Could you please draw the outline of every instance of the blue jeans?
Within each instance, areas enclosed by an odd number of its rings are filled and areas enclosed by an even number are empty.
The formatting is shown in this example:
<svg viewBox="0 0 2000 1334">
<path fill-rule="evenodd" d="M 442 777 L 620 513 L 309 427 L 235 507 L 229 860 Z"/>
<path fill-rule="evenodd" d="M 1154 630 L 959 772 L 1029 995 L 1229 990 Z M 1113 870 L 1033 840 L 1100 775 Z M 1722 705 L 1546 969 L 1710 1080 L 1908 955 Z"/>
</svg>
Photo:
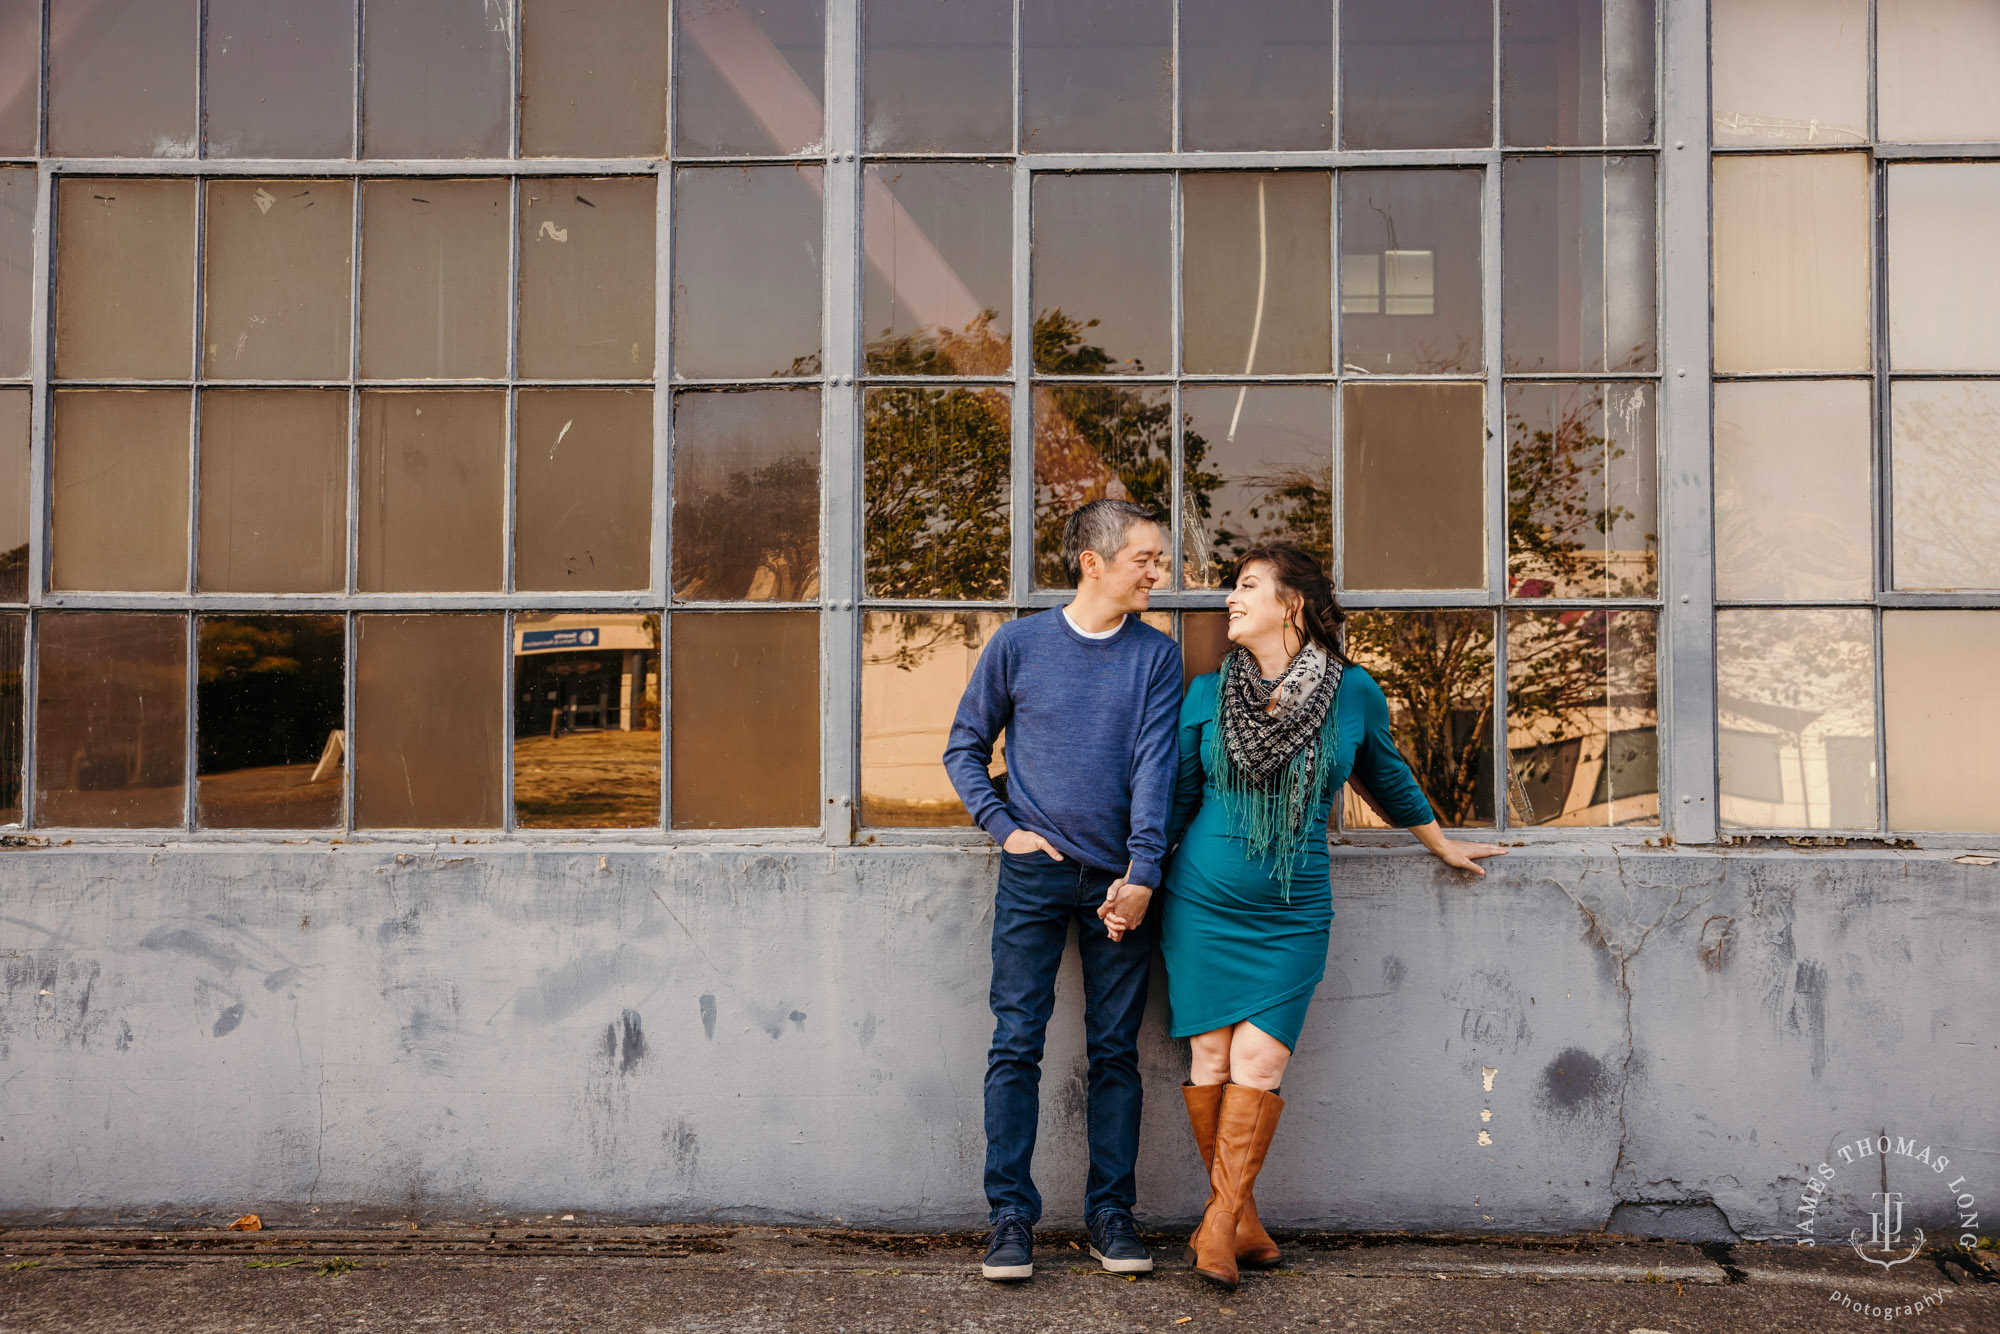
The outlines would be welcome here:
<svg viewBox="0 0 2000 1334">
<path fill-rule="evenodd" d="M 1086 1219 L 1107 1206 L 1130 1210 L 1135 1202 L 1135 1165 L 1143 1104 L 1136 1045 L 1147 998 L 1157 919 L 1151 908 L 1141 927 L 1113 943 L 1096 914 L 1115 875 L 1038 852 L 1022 855 L 1002 852 L 994 917 L 990 1003 L 996 1022 L 984 1086 L 987 1147 L 985 1180 L 990 1222 L 1012 1212 L 1032 1226 L 1040 1219 L 1042 1202 L 1030 1172 L 1038 1125 L 1040 1068 L 1046 1028 L 1054 1007 L 1055 984 L 1071 920 L 1079 924 L 1088 1060 L 1087 1125 L 1090 1163 L 1085 1200 Z"/>
</svg>

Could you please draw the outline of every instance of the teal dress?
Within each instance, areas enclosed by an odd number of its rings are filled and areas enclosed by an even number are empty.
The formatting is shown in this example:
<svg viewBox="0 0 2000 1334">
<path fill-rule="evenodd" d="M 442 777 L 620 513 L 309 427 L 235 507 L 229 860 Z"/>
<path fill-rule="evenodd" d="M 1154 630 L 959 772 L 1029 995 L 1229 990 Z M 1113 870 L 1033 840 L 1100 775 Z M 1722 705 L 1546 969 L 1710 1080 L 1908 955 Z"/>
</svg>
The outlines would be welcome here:
<svg viewBox="0 0 2000 1334">
<path fill-rule="evenodd" d="M 1243 837 L 1232 832 L 1226 796 L 1205 773 L 1204 754 L 1216 722 L 1217 674 L 1196 677 L 1184 696 L 1179 723 L 1179 772 L 1168 843 L 1179 841 L 1164 875 L 1161 928 L 1174 1037 L 1185 1037 L 1248 1021 L 1294 1050 L 1312 994 L 1325 972 L 1332 915 L 1327 825 L 1331 804 L 1351 774 L 1369 789 L 1394 823 L 1407 828 L 1433 820 L 1432 810 L 1392 737 L 1388 703 L 1379 685 L 1360 667 L 1345 667 L 1322 739 L 1332 757 L 1306 826 L 1294 844 L 1291 902 L 1285 902 L 1272 858 L 1253 859 Z"/>
</svg>

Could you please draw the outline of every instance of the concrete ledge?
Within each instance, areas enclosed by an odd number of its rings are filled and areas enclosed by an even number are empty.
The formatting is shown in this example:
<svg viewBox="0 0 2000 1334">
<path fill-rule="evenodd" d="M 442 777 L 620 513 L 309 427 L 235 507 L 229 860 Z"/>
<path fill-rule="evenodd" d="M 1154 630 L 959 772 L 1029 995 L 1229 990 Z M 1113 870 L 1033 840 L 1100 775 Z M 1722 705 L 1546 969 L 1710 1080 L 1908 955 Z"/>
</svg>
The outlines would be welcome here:
<svg viewBox="0 0 2000 1334">
<path fill-rule="evenodd" d="M 262 1212 L 270 1222 L 364 1222 L 590 1211 L 608 1217 L 968 1227 L 983 1221 L 981 1104 L 993 853 L 976 849 L 188 843 L 11 849 L 0 863 L 0 1221 L 171 1224 Z M 1606 1225 L 1671 1232 L 1696 1214 L 1735 1237 L 1792 1236 L 1807 1175 L 1824 1160 L 1840 1170 L 1817 1209 L 1821 1228 L 1867 1227 L 1872 1191 L 1903 1189 L 1906 1228 L 1955 1229 L 1948 1179 L 2000 1210 L 2000 973 L 2000 869 L 1920 851 L 1629 849 L 1582 843 L 1517 848 L 1482 881 L 1464 881 L 1415 850 L 1337 849 L 1335 923 L 1327 974 L 1285 1088 L 1289 1107 L 1258 1200 L 1277 1225 L 1553 1232 Z M 1085 1161 L 1080 978 L 1070 956 L 1045 1066 L 1040 1177 L 1052 1225 L 1076 1220 Z M 1155 972 L 1141 1214 L 1159 1223 L 1191 1220 L 1205 1194 L 1174 1090 L 1185 1049 L 1165 1036 L 1165 984 Z M 1958 1164 L 1943 1177 L 1904 1154 L 1844 1165 L 1836 1148 L 1879 1134 L 1911 1139 Z"/>
</svg>

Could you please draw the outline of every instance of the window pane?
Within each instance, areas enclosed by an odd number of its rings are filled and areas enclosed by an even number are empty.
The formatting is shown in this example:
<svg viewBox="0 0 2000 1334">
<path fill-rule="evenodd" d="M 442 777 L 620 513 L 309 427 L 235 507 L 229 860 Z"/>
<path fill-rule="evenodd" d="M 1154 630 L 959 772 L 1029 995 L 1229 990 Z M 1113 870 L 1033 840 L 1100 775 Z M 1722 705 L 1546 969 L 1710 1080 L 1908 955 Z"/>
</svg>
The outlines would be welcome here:
<svg viewBox="0 0 2000 1334">
<path fill-rule="evenodd" d="M 1344 0 L 1341 11 L 1342 91 L 1342 142 L 1348 148 L 1422 148 L 1483 146 L 1492 142 L 1494 12 L 1490 0 Z"/>
<path fill-rule="evenodd" d="M 678 614 L 672 618 L 672 807 L 674 828 L 761 828 L 815 826 L 819 820 L 819 613 L 801 612 Z"/>
<path fill-rule="evenodd" d="M 497 378 L 507 373 L 509 184 L 502 180 L 408 180 L 374 180 L 364 184 L 362 307 L 360 325 L 360 365 L 363 378 Z"/>
<path fill-rule="evenodd" d="M 210 181 L 206 214 L 204 354 L 206 375 L 221 379 L 345 379 L 349 371 L 352 271 L 353 186 L 346 181 Z"/>
<path fill-rule="evenodd" d="M 1227 612 L 1181 612 L 1179 637 L 1184 664 L 1184 687 L 1196 677 L 1218 670 L 1230 646 L 1227 637 Z M 1349 650 L 1355 646 L 1350 639 Z"/>
<path fill-rule="evenodd" d="M 1878 5 L 1878 113 L 1880 138 L 1891 142 L 1968 142 L 2000 138 L 2000 88 L 1991 76 L 2000 63 L 2000 10 L 1987 0 L 1882 0 Z"/>
<path fill-rule="evenodd" d="M 27 596 L 29 525 L 29 481 L 31 392 L 25 388 L 0 390 L 0 602 L 24 602 Z"/>
<path fill-rule="evenodd" d="M 185 618 L 179 614 L 53 613 L 39 616 L 36 724 L 36 818 L 44 826 L 125 827 L 182 827 L 185 818 L 187 641 Z"/>
<path fill-rule="evenodd" d="M 1869 0 L 1711 0 L 1714 141 L 1719 145 L 1757 144 L 1856 143 L 1867 140 Z"/>
<path fill-rule="evenodd" d="M 353 5 L 315 0 L 207 0 L 207 73 L 204 132 L 210 156 L 222 157 L 349 158 L 352 154 L 355 85 Z"/>
<path fill-rule="evenodd" d="M 523 390 L 518 395 L 516 474 L 516 587 L 526 590 L 637 590 L 651 585 L 653 398 L 649 390 Z"/>
<path fill-rule="evenodd" d="M 1388 698 L 1394 739 L 1442 825 L 1492 825 L 1495 821 L 1492 762 L 1494 647 L 1493 613 L 1484 610 L 1357 612 L 1348 619 L 1346 648 L 1352 659 L 1374 677 Z M 1347 828 L 1386 827 L 1348 787 L 1341 822 Z"/>
<path fill-rule="evenodd" d="M 1503 344 L 1509 371 L 1641 371 L 1655 368 L 1656 276 L 1654 163 L 1650 157 L 1539 157 L 1508 159 L 1503 172 Z"/>
<path fill-rule="evenodd" d="M 1504 0 L 1502 22 L 1502 110 L 1505 141 L 1512 146 L 1650 144 L 1654 133 L 1655 17 L 1653 0 Z"/>
<path fill-rule="evenodd" d="M 1896 831 L 2000 832 L 2000 806 L 1992 798 L 2000 788 L 2000 699 L 1993 690 L 1993 663 L 2000 658 L 2000 612 L 1976 610 L 1890 611 L 1882 613 L 1884 721 L 1887 755 L 1889 827 Z"/>
<path fill-rule="evenodd" d="M 1480 219 L 1481 173 L 1461 170 L 1345 171 L 1340 177 L 1342 354 L 1347 370 L 1358 373 L 1423 374 L 1476 370 L 1483 366 L 1482 278 Z"/>
<path fill-rule="evenodd" d="M 1431 589 L 1476 588 L 1485 585 L 1484 442 L 1484 391 L 1481 385 L 1349 384 L 1343 389 L 1343 546 L 1341 587 L 1356 589 Z"/>
<path fill-rule="evenodd" d="M 25 157 L 36 154 L 40 108 L 41 37 L 41 0 L 0 0 L 0 154 Z"/>
<path fill-rule="evenodd" d="M 964 163 L 934 164 L 898 163 L 867 167 L 864 188 L 865 297 L 863 327 L 867 370 L 872 374 L 1005 375 L 1011 371 L 1012 171 L 1006 164 Z"/>
<path fill-rule="evenodd" d="M 957 152 L 1007 152 L 1013 142 L 1012 53 L 1013 6 L 1010 0 L 979 0 L 941 5 L 932 0 L 866 0 L 863 6 L 864 141 L 867 151 Z"/>
<path fill-rule="evenodd" d="M 1655 824 L 1659 822 L 1655 612 L 1568 610 L 1507 612 L 1507 700 L 1509 823 L 1521 825 L 1604 826 Z"/>
<path fill-rule="evenodd" d="M 345 619 L 338 615 L 198 617 L 197 752 L 197 822 L 201 827 L 302 829 L 340 824 L 345 740 Z"/>
<path fill-rule="evenodd" d="M 496 615 L 366 615 L 356 618 L 354 769 L 354 824 L 363 828 L 487 828 L 501 825 L 504 617 Z"/>
<path fill-rule="evenodd" d="M 72 156 L 193 157 L 197 107 L 196 73 L 200 19 L 200 0 L 50 0 L 49 107 L 49 153 Z"/>
<path fill-rule="evenodd" d="M 192 180 L 64 179 L 58 183 L 58 268 L 55 373 L 62 378 L 187 378 L 192 364 L 196 186 Z"/>
<path fill-rule="evenodd" d="M 1903 589 L 2000 589 L 2000 382 L 1982 381 L 1898 381 L 1891 390 L 1895 585 Z"/>
<path fill-rule="evenodd" d="M 676 7 L 678 112 L 675 122 L 676 153 L 683 155 L 785 154 L 817 149 L 823 137 L 823 94 L 825 55 L 825 14 L 821 0 L 682 0 Z"/>
<path fill-rule="evenodd" d="M 1022 52 L 1021 148 L 1026 152 L 1164 151 L 1171 148 L 1172 0 L 1021 0 Z"/>
<path fill-rule="evenodd" d="M 1035 587 L 1072 588 L 1060 558 L 1061 529 L 1066 516 L 1086 501 L 1102 498 L 1129 499 L 1165 515 L 1172 513 L 1171 485 L 1173 420 L 1170 393 L 1165 387 L 1109 384 L 1092 384 L 1034 390 L 1035 486 Z"/>
<path fill-rule="evenodd" d="M 522 5 L 521 140 L 525 156 L 625 156 L 655 158 L 665 155 L 668 50 L 668 7 L 653 0 L 524 0 Z"/>
<path fill-rule="evenodd" d="M 655 250 L 658 181 L 649 176 L 589 179 L 541 178 L 521 181 L 520 334 L 519 373 L 526 378 L 650 379 L 654 362 Z"/>
<path fill-rule="evenodd" d="M 1333 453 L 1331 388 L 1326 386 L 1248 386 L 1192 385 L 1183 388 L 1183 585 L 1189 587 L 1216 587 L 1230 580 L 1240 553 L 1261 542 L 1291 541 L 1321 557 L 1326 569 L 1332 566 L 1331 486 Z"/>
<path fill-rule="evenodd" d="M 365 63 L 363 143 L 370 158 L 506 157 L 510 152 L 509 102 L 514 39 L 510 5 L 448 0 L 364 0 Z"/>
<path fill-rule="evenodd" d="M 1010 415 L 1008 394 L 998 389 L 874 389 L 867 392 L 864 419 L 864 558 L 868 596 L 896 598 L 1000 599 L 1008 595 L 1010 562 Z"/>
<path fill-rule="evenodd" d="M 1869 366 L 1869 162 L 1862 154 L 1816 154 L 1793 156 L 1733 156 L 1714 161 L 1714 368 L 1719 372 L 1791 370 L 1862 370 Z"/>
<path fill-rule="evenodd" d="M 1872 612 L 1823 608 L 1787 610 L 1722 610 L 1716 613 L 1720 819 L 1725 827 L 1871 829 L 1878 827 L 1875 725 L 1875 656 Z"/>
<path fill-rule="evenodd" d="M 661 762 L 659 675 L 659 618 L 656 613 L 601 612 L 515 615 L 514 622 L 514 809 L 517 826 L 529 828 L 647 827 L 659 825 Z"/>
<path fill-rule="evenodd" d="M 197 588 L 205 592 L 303 593 L 340 591 L 346 587 L 346 522 L 349 395 L 343 390 L 206 390 L 202 396 Z"/>
<path fill-rule="evenodd" d="M 1510 597 L 1648 597 L 1657 591 L 1658 543 L 1657 460 L 1654 396 L 1652 385 L 1626 382 L 1606 384 L 1513 384 L 1507 389 Z"/>
<path fill-rule="evenodd" d="M 1189 174 L 1182 179 L 1183 368 L 1190 373 L 1262 374 L 1325 373 L 1331 368 L 1330 181 L 1323 172 Z"/>
<path fill-rule="evenodd" d="M 2000 304 L 2000 186 L 2000 164 L 1903 164 L 1888 169 L 1889 332 L 1892 363 L 1899 370 L 2000 370 L 2000 322 L 1992 314 Z"/>
<path fill-rule="evenodd" d="M 861 824 L 874 827 L 970 826 L 972 822 L 940 763 L 959 701 L 985 644 L 1008 618 L 1005 612 L 884 612 L 867 612 L 863 619 L 861 698 Z M 996 745 L 989 771 L 1004 782 L 1004 739 Z"/>
<path fill-rule="evenodd" d="M 741 392 L 706 392 L 677 394 L 674 405 L 674 596 L 684 600 L 805 600 L 819 596 L 820 396 L 817 390 L 766 389 Z"/>
<path fill-rule="evenodd" d="M 33 167 L 0 168 L 0 378 L 27 378 L 31 372 L 31 351 L 33 236 L 37 195 L 37 173 Z"/>
<path fill-rule="evenodd" d="M 1181 131 L 1184 148 L 1191 151 L 1309 150 L 1330 148 L 1332 125 L 1333 6 L 1323 0 L 1267 0 L 1251 7 L 1227 0 L 1182 0 L 1179 39 L 1183 107 Z"/>
<path fill-rule="evenodd" d="M 1714 385 L 1714 453 L 1717 597 L 1726 600 L 1809 598 L 1868 598 L 1873 586 L 1870 385 L 1864 381 L 1726 383 Z"/>
<path fill-rule="evenodd" d="M 22 819 L 22 779 L 24 766 L 25 710 L 24 678 L 26 613 L 0 614 L 0 824 L 19 824 Z"/>
<path fill-rule="evenodd" d="M 371 392 L 361 394 L 358 587 L 369 592 L 450 591 L 497 591 L 501 587 L 506 394 L 502 391 Z"/>
<path fill-rule="evenodd" d="M 1085 174 L 1037 177 L 1034 183 L 1032 233 L 1032 279 L 1035 314 L 1035 370 L 1056 374 L 1162 373 L 1170 371 L 1170 177 L 1163 175 Z"/>
<path fill-rule="evenodd" d="M 681 170 L 675 181 L 674 336 L 675 375 L 692 378 L 818 374 L 821 348 L 821 175 L 818 167 L 769 166 Z"/>
<path fill-rule="evenodd" d="M 186 585 L 191 396 L 186 390 L 63 391 L 54 395 L 52 454 L 52 588 L 73 590 L 185 591 Z"/>
</svg>

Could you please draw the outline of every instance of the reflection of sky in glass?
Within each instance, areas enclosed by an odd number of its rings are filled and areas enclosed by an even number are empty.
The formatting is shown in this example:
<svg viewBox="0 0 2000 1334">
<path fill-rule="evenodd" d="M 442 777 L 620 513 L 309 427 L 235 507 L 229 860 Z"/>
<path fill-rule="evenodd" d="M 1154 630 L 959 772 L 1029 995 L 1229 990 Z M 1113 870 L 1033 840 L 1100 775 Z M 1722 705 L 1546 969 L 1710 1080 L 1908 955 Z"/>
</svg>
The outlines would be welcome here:
<svg viewBox="0 0 2000 1334">
<path fill-rule="evenodd" d="M 1716 614 L 1718 753 L 1721 822 L 1736 827 L 1873 829 L 1878 825 L 1875 770 L 1875 675 L 1872 615 L 1867 609 L 1723 609 Z"/>
</svg>

